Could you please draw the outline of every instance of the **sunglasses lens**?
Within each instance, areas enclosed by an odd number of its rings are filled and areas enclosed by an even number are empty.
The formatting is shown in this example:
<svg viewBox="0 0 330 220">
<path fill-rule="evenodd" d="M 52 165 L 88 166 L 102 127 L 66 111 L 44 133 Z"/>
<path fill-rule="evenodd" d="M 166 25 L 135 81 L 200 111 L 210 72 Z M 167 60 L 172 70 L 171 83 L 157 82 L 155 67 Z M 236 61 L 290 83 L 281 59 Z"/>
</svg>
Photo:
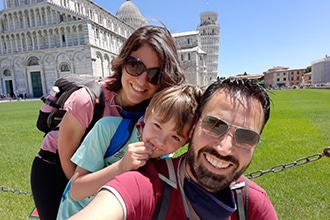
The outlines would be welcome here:
<svg viewBox="0 0 330 220">
<path fill-rule="evenodd" d="M 229 125 L 224 121 L 218 118 L 211 116 L 207 116 L 202 119 L 202 123 L 201 125 L 204 132 L 209 135 L 216 137 L 220 137 L 225 134 L 228 130 L 229 129 Z M 251 130 L 242 128 L 236 128 L 235 131 L 234 135 L 235 141 L 237 144 L 242 145 L 249 149 L 254 146 L 258 144 L 260 138 L 259 134 Z"/>
<path fill-rule="evenodd" d="M 250 146 L 254 146 L 258 144 L 259 140 L 259 134 L 251 130 L 238 128 L 235 133 L 235 141 L 239 144 L 246 144 Z"/>
<path fill-rule="evenodd" d="M 140 67 L 138 66 L 140 66 L 138 62 L 136 61 L 130 61 L 126 63 L 125 68 L 128 73 L 133 76 L 137 76 L 139 75 L 139 71 L 138 73 Z"/>
<path fill-rule="evenodd" d="M 156 85 L 157 85 L 159 81 L 160 71 L 158 68 L 151 68 L 153 69 L 148 69 L 147 71 L 148 75 L 148 79 L 151 84 Z"/>
<path fill-rule="evenodd" d="M 228 126 L 224 121 L 220 120 L 217 118 L 210 116 L 206 116 L 202 121 L 202 127 L 206 133 L 213 136 L 217 136 L 217 137 L 222 135 L 225 134 L 228 128 Z"/>
<path fill-rule="evenodd" d="M 143 72 L 147 72 L 148 76 L 148 80 L 151 84 L 156 85 L 158 84 L 159 80 L 160 73 L 160 69 L 158 68 L 153 68 L 147 69 L 143 63 L 139 60 L 136 58 L 132 57 L 128 57 L 126 60 L 125 68 L 126 72 L 133 76 L 138 76 L 142 74 Z"/>
<path fill-rule="evenodd" d="M 138 61 L 135 66 L 136 66 L 136 71 L 137 75 L 141 75 L 146 69 L 143 63 L 142 63 Z"/>
</svg>

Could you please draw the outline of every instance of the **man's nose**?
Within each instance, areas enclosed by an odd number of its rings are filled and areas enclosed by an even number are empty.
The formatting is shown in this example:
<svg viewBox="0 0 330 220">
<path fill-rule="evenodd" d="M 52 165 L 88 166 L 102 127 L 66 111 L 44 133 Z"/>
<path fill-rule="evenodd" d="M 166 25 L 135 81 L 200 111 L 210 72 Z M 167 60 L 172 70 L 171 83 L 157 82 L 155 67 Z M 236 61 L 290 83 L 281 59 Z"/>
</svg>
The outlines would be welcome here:
<svg viewBox="0 0 330 220">
<path fill-rule="evenodd" d="M 215 147 L 218 152 L 222 155 L 224 156 L 231 155 L 233 150 L 234 138 L 233 131 L 230 131 L 233 129 L 229 129 L 226 133 L 221 136 L 222 137 L 217 138 Z"/>
</svg>

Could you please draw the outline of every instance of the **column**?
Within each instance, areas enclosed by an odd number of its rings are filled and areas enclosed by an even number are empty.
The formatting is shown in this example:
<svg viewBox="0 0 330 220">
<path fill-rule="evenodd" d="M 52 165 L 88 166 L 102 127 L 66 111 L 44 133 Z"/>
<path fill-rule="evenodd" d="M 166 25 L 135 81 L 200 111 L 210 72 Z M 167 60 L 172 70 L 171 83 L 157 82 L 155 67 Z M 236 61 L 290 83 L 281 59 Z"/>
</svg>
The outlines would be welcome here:
<svg viewBox="0 0 330 220">
<path fill-rule="evenodd" d="M 29 23 L 29 27 L 33 27 L 33 14 L 32 16 L 30 11 L 28 11 Z"/>
<path fill-rule="evenodd" d="M 13 25 L 13 30 L 16 30 L 16 22 L 17 18 L 16 20 L 17 16 L 13 15 L 12 17 Z"/>
<path fill-rule="evenodd" d="M 0 42 L 0 54 L 4 54 L 3 47 L 3 43 L 4 39 L 3 41 L 3 36 L 0 36 L 1 41 Z"/>
<path fill-rule="evenodd" d="M 34 26 L 38 26 L 37 17 L 36 11 L 34 8 L 33 12 L 34 24 Z"/>
<path fill-rule="evenodd" d="M 50 37 L 50 33 L 48 30 L 47 32 L 48 46 L 48 48 L 51 48 L 51 42 L 52 44 Z"/>
<path fill-rule="evenodd" d="M 80 37 L 79 26 L 77 26 L 77 35 L 78 41 L 78 45 L 80 45 Z"/>
<path fill-rule="evenodd" d="M 26 51 L 29 51 L 28 36 L 26 33 L 25 37 L 25 41 Z"/>
<path fill-rule="evenodd" d="M 38 33 L 36 33 L 37 41 L 37 49 L 40 50 L 40 34 Z"/>
<path fill-rule="evenodd" d="M 15 39 L 15 44 L 16 52 L 20 51 L 19 50 L 18 45 L 18 40 L 17 36 L 19 35 L 16 35 L 14 39 Z"/>
<path fill-rule="evenodd" d="M 24 50 L 23 38 L 21 34 L 20 36 L 21 50 L 21 51 L 25 51 Z"/>
<path fill-rule="evenodd" d="M 58 30 L 58 32 L 60 43 L 60 47 L 62 47 L 62 42 L 63 44 L 62 39 L 62 35 L 61 30 Z"/>
<path fill-rule="evenodd" d="M 26 16 L 24 12 L 22 13 L 23 21 L 23 29 L 25 29 L 27 25 L 25 24 L 27 24 L 26 20 Z"/>
<path fill-rule="evenodd" d="M 13 53 L 13 44 L 12 40 L 13 40 L 11 36 L 9 36 L 10 50 L 11 53 Z"/>
</svg>

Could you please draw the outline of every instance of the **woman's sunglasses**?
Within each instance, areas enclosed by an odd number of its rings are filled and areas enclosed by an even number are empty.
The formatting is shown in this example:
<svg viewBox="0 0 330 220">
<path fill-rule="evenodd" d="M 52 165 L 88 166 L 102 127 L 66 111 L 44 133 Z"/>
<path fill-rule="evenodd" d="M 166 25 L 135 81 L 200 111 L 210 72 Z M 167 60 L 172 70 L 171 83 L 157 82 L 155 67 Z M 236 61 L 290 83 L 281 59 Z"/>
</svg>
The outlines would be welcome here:
<svg viewBox="0 0 330 220">
<path fill-rule="evenodd" d="M 234 129 L 234 138 L 235 142 L 243 147 L 250 149 L 257 145 L 259 143 L 260 139 L 260 135 L 256 132 L 245 128 L 234 126 L 219 118 L 211 116 L 207 116 L 202 119 L 201 120 L 201 126 L 203 131 L 207 134 L 214 137 L 219 137 L 223 136 L 232 126 Z"/>
<path fill-rule="evenodd" d="M 140 59 L 130 56 L 126 58 L 125 63 L 125 69 L 127 73 L 133 76 L 140 76 L 142 73 L 147 72 L 147 74 L 148 80 L 151 84 L 156 85 L 159 83 L 160 72 L 160 68 L 151 68 L 147 69 L 143 62 Z"/>
</svg>

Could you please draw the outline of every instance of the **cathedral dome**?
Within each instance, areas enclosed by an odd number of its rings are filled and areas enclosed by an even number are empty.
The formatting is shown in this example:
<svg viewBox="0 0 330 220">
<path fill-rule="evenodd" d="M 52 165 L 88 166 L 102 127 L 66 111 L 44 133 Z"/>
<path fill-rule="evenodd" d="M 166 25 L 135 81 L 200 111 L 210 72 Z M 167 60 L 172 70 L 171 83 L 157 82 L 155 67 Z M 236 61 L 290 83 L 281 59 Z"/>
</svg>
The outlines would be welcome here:
<svg viewBox="0 0 330 220">
<path fill-rule="evenodd" d="M 119 8 L 116 14 L 116 16 L 124 21 L 137 28 L 139 27 L 147 24 L 146 20 L 142 15 L 142 14 L 137 6 L 132 2 L 130 0 L 126 0 Z"/>
</svg>

